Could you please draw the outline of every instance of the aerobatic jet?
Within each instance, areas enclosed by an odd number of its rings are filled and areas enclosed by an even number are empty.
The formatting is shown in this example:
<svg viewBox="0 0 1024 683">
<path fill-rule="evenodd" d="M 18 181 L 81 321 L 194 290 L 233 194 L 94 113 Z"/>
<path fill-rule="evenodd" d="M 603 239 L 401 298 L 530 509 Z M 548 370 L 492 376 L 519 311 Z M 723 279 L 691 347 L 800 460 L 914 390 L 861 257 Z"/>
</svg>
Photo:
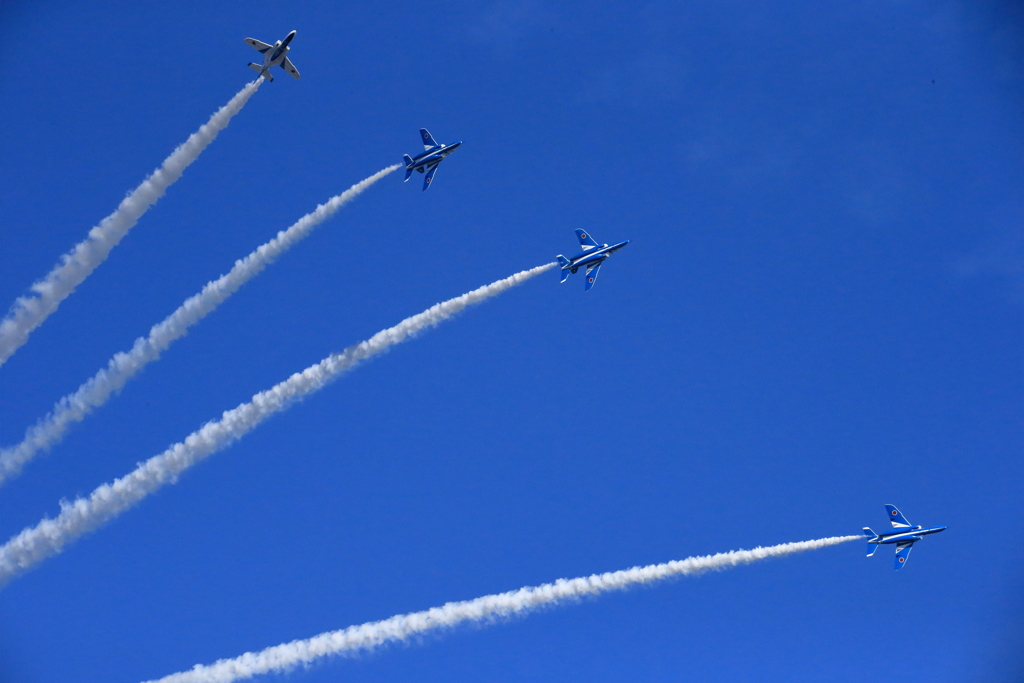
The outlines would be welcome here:
<svg viewBox="0 0 1024 683">
<path fill-rule="evenodd" d="M 872 556 L 881 544 L 895 544 L 896 550 L 895 564 L 894 569 L 899 570 L 906 563 L 912 546 L 924 536 L 944 531 L 947 527 L 940 527 L 924 528 L 919 525 L 913 527 L 895 506 L 886 504 L 885 506 L 894 531 L 890 533 L 877 534 L 868 527 L 862 528 L 868 543 L 867 557 Z"/>
<path fill-rule="evenodd" d="M 407 182 L 414 170 L 426 174 L 424 179 L 423 192 L 429 187 L 438 166 L 447 156 L 461 145 L 461 141 L 446 145 L 437 143 L 426 129 L 420 129 L 420 133 L 424 146 L 425 151 L 420 155 L 415 157 L 408 155 L 403 155 L 406 170 L 405 181 Z"/>
<path fill-rule="evenodd" d="M 588 232 L 577 228 L 575 231 L 584 252 L 568 260 L 562 254 L 556 257 L 561 267 L 560 272 L 560 282 L 565 282 L 571 273 L 575 274 L 580 267 L 586 267 L 586 274 L 585 291 L 589 291 L 595 283 L 603 262 L 619 249 L 627 245 L 629 240 L 610 245 L 606 244 L 598 244 Z"/>
<path fill-rule="evenodd" d="M 258 72 L 259 76 L 264 77 L 270 81 L 274 80 L 270 72 L 271 67 L 280 66 L 297 80 L 301 75 L 286 55 L 290 51 L 289 44 L 295 37 L 297 31 L 293 30 L 282 40 L 277 41 L 273 46 L 252 38 L 245 38 L 246 43 L 265 56 L 262 65 L 251 62 L 247 66 Z"/>
</svg>

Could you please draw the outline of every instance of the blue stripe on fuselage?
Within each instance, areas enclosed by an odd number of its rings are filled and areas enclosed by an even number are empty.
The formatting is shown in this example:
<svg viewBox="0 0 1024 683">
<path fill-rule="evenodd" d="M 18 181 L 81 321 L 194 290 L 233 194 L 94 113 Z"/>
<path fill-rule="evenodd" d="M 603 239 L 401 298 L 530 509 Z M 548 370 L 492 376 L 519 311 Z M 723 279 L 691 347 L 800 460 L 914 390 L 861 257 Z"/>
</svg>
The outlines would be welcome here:
<svg viewBox="0 0 1024 683">
<path fill-rule="evenodd" d="M 442 145 L 437 146 L 425 151 L 421 154 L 413 158 L 414 162 L 422 160 L 442 150 Z"/>
<path fill-rule="evenodd" d="M 606 252 L 600 252 L 592 254 L 588 254 L 575 258 L 571 262 L 571 267 L 579 267 L 584 265 L 588 265 L 602 261 L 610 257 L 611 254 Z"/>
<path fill-rule="evenodd" d="M 438 163 L 445 158 L 458 147 L 462 143 L 454 143 L 450 145 L 439 145 L 426 151 L 419 155 L 413 158 L 413 162 L 405 167 L 408 169 L 416 170 L 415 169 Z"/>
<path fill-rule="evenodd" d="M 445 155 L 438 152 L 441 148 L 437 147 L 413 158 L 412 166 L 413 168 L 429 164 L 443 159 Z"/>
<path fill-rule="evenodd" d="M 922 536 L 937 533 L 945 530 L 945 527 L 935 527 L 926 529 L 921 528 L 911 529 L 889 534 L 880 534 L 877 542 L 881 544 L 890 544 L 907 541 L 915 541 L 920 540 Z"/>
<path fill-rule="evenodd" d="M 604 260 L 617 250 L 627 245 L 629 241 L 628 240 L 612 245 L 604 245 L 601 247 L 587 251 L 572 258 L 568 267 L 577 267 Z"/>
</svg>

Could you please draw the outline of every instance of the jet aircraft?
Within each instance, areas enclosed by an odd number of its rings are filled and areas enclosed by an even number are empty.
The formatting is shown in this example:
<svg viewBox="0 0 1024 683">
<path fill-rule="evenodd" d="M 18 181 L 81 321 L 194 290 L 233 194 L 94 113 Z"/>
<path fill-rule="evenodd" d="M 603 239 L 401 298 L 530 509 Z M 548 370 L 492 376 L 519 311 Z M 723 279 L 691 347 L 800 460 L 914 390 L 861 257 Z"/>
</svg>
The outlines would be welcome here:
<svg viewBox="0 0 1024 683">
<path fill-rule="evenodd" d="M 273 82 L 273 77 L 270 72 L 271 67 L 279 65 L 297 80 L 301 77 L 299 73 L 287 56 L 290 49 L 289 44 L 295 37 L 297 31 L 293 30 L 282 40 L 277 41 L 273 46 L 252 38 L 246 38 L 245 42 L 264 55 L 263 65 L 251 62 L 247 66 L 258 72 L 259 76 L 264 77 Z"/>
<path fill-rule="evenodd" d="M 867 557 L 872 556 L 881 544 L 896 544 L 895 570 L 901 569 L 907 561 L 912 546 L 924 536 L 944 531 L 947 527 L 934 527 L 926 529 L 919 525 L 913 527 L 895 506 L 886 504 L 885 507 L 894 530 L 890 533 L 877 534 L 868 527 L 863 528 L 864 535 L 867 539 L 868 544 Z"/>
<path fill-rule="evenodd" d="M 556 257 L 561 267 L 560 272 L 560 282 L 565 282 L 571 273 L 576 273 L 578 268 L 585 267 L 586 271 L 585 291 L 589 291 L 595 283 L 603 262 L 619 249 L 627 245 L 629 240 L 610 245 L 597 243 L 590 234 L 580 229 L 574 230 L 584 252 L 568 260 L 562 254 Z"/>
<path fill-rule="evenodd" d="M 437 143 L 426 129 L 420 129 L 420 133 L 424 146 L 425 151 L 420 155 L 414 158 L 409 155 L 403 155 L 406 170 L 405 181 L 409 180 L 413 171 L 417 171 L 426 174 L 424 179 L 423 192 L 429 187 L 438 166 L 446 157 L 461 145 L 461 141 L 446 145 Z"/>
</svg>

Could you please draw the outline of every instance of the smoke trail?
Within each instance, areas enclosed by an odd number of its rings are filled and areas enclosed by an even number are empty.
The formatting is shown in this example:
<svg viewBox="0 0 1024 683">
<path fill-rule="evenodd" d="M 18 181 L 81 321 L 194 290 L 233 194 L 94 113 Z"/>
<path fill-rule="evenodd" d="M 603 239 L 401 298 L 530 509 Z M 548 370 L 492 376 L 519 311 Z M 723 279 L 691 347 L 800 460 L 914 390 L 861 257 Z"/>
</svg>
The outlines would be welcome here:
<svg viewBox="0 0 1024 683">
<path fill-rule="evenodd" d="M 62 398 L 49 414 L 28 430 L 22 443 L 0 450 L 0 485 L 17 475 L 25 464 L 39 453 L 58 443 L 71 425 L 82 420 L 94 409 L 102 405 L 129 380 L 149 363 L 158 359 L 161 353 L 242 286 L 344 205 L 355 198 L 371 185 L 401 166 L 397 164 L 380 171 L 320 205 L 316 209 L 236 263 L 229 273 L 205 285 L 201 292 L 191 297 L 162 322 L 152 327 L 148 336 L 138 338 L 130 351 L 118 353 L 99 371 L 73 393 Z"/>
<path fill-rule="evenodd" d="M 27 528 L 0 547 L 0 586 L 47 557 L 61 551 L 66 544 L 112 519 L 164 485 L 175 481 L 179 474 L 199 461 L 239 439 L 270 416 L 286 408 L 293 402 L 322 388 L 341 373 L 405 340 L 426 328 L 436 325 L 470 305 L 481 302 L 552 268 L 556 264 L 550 263 L 514 275 L 438 304 L 331 356 L 278 384 L 271 389 L 255 395 L 252 400 L 224 413 L 220 420 L 208 423 L 185 439 L 139 465 L 133 472 L 111 483 L 100 486 L 89 497 L 60 502 L 61 512 L 56 518 L 43 520 L 34 527 Z"/>
<path fill-rule="evenodd" d="M 448 603 L 443 606 L 325 633 L 305 640 L 297 640 L 231 659 L 220 660 L 210 665 L 197 665 L 191 670 L 170 675 L 148 683 L 226 683 L 266 673 L 282 672 L 325 656 L 368 650 L 435 629 L 453 627 L 461 623 L 487 621 L 502 617 L 522 615 L 543 606 L 626 588 L 634 584 L 654 582 L 674 577 L 730 568 L 757 561 L 857 540 L 861 536 L 841 536 L 688 558 L 683 560 L 572 579 L 561 579 L 555 582 L 465 601 Z"/>
<path fill-rule="evenodd" d="M 26 342 L 30 333 L 58 308 L 59 304 L 105 260 L 110 252 L 153 204 L 161 198 L 166 190 L 217 136 L 257 90 L 263 79 L 259 78 L 246 86 L 181 145 L 154 172 L 123 200 L 117 209 L 89 232 L 88 237 L 62 258 L 61 262 L 44 279 L 33 284 L 31 289 L 35 296 L 18 297 L 7 315 L 0 323 L 0 367 Z"/>
</svg>

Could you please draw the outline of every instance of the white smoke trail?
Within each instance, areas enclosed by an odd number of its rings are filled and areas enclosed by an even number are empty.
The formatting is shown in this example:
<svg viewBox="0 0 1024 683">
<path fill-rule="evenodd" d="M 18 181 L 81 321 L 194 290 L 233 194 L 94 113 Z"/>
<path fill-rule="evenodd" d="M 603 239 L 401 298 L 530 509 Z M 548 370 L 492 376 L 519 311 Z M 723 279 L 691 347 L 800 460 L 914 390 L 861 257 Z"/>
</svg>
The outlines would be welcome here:
<svg viewBox="0 0 1024 683">
<path fill-rule="evenodd" d="M 259 78 L 246 86 L 181 145 L 154 172 L 123 200 L 117 209 L 89 232 L 89 236 L 63 257 L 61 261 L 44 279 L 32 284 L 31 289 L 35 296 L 18 297 L 7 315 L 0 323 L 0 367 L 26 342 L 30 333 L 38 327 L 103 261 L 145 212 L 162 197 L 166 190 L 217 136 L 257 90 L 263 79 Z"/>
<path fill-rule="evenodd" d="M 138 337 L 130 351 L 117 353 L 108 363 L 107 367 L 100 370 L 73 393 L 62 398 L 49 414 L 28 430 L 22 442 L 0 451 L 0 485 L 17 475 L 28 461 L 60 441 L 68 428 L 83 419 L 96 408 L 102 405 L 150 362 L 157 360 L 161 353 L 242 286 L 344 205 L 355 198 L 371 185 L 401 166 L 397 164 L 380 171 L 320 205 L 316 209 L 236 263 L 229 273 L 205 285 L 201 292 L 189 298 L 165 320 L 151 328 L 148 337 Z"/>
<path fill-rule="evenodd" d="M 197 665 L 190 670 L 170 675 L 148 683 L 228 683 L 266 673 L 281 672 L 326 656 L 369 650 L 391 642 L 401 641 L 434 629 L 453 627 L 464 622 L 492 621 L 498 618 L 524 614 L 543 606 L 674 577 L 730 568 L 769 558 L 825 547 L 860 539 L 860 536 L 841 536 L 688 558 L 683 560 L 572 579 L 561 579 L 556 582 L 444 605 L 424 611 L 401 615 L 271 647 L 256 653 L 246 653 L 236 658 L 220 660 L 210 665 Z"/>
<path fill-rule="evenodd" d="M 554 267 L 553 262 L 514 275 L 438 304 L 374 335 L 369 339 L 330 356 L 268 390 L 255 395 L 252 400 L 224 413 L 220 419 L 209 423 L 165 451 L 141 464 L 131 473 L 111 483 L 100 486 L 87 497 L 68 502 L 61 501 L 61 513 L 55 519 L 44 519 L 34 527 L 27 528 L 0 547 L 0 586 L 47 557 L 60 552 L 66 544 L 117 516 L 165 484 L 173 483 L 181 472 L 240 438 L 272 415 L 284 409 L 297 400 L 320 389 L 346 370 L 427 328 L 438 324 L 472 304 L 479 303 Z"/>
</svg>

